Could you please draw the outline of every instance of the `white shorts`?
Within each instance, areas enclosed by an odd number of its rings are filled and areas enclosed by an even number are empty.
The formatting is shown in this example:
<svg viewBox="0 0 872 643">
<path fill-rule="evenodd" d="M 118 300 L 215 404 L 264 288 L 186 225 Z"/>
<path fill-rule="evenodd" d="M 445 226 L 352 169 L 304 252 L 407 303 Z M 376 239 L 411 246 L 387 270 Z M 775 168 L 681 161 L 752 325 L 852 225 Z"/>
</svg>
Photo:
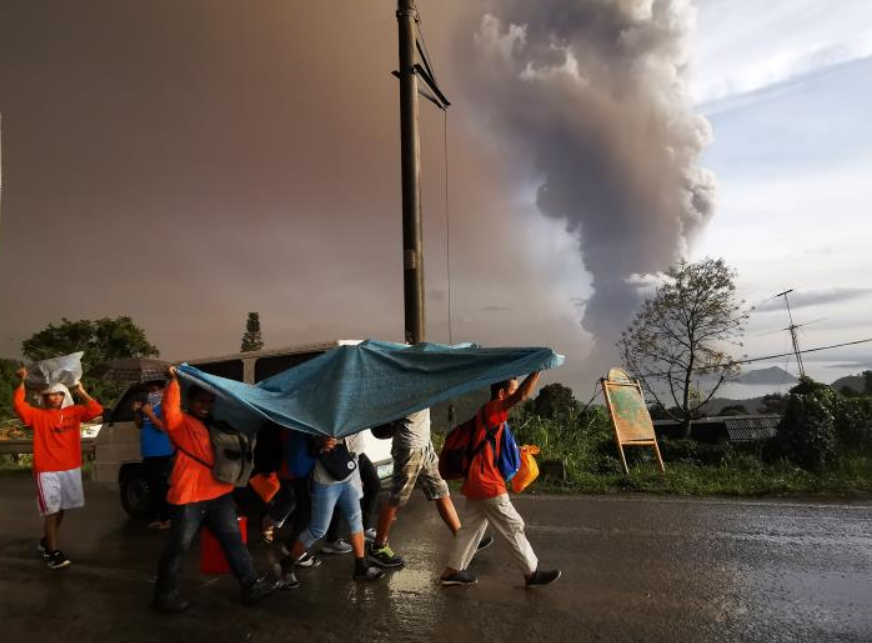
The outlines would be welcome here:
<svg viewBox="0 0 872 643">
<path fill-rule="evenodd" d="M 80 467 L 70 470 L 54 472 L 44 472 L 36 474 L 37 494 L 38 509 L 41 516 L 47 516 L 57 513 L 62 510 L 80 508 L 85 504 Z"/>
</svg>

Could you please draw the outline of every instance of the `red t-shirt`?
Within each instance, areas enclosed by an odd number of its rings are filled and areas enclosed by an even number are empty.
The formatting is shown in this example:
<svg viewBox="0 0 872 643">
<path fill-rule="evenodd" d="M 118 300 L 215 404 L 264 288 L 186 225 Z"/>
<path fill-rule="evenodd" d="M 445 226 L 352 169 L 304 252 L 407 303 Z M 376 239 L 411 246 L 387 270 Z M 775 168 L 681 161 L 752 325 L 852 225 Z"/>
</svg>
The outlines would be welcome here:
<svg viewBox="0 0 872 643">
<path fill-rule="evenodd" d="M 25 388 L 22 384 L 15 391 L 13 399 L 14 412 L 22 422 L 34 431 L 34 449 L 33 469 L 35 473 L 65 471 L 82 467 L 81 442 L 81 423 L 102 415 L 103 407 L 93 399 L 86 404 L 70 406 L 62 409 L 46 409 L 34 407 L 26 402 Z"/>
<path fill-rule="evenodd" d="M 495 454 L 492 445 L 487 445 L 472 460 L 469 471 L 462 487 L 461 491 L 468 499 L 487 499 L 507 494 L 507 489 L 501 473 L 495 463 Z M 499 427 L 496 436 L 496 445 L 500 444 L 504 424 L 508 418 L 508 411 L 503 400 L 491 400 L 484 407 L 484 416 L 487 427 Z M 472 439 L 474 445 L 478 445 L 485 436 L 485 427 L 479 420 L 479 424 Z"/>
<path fill-rule="evenodd" d="M 182 411 L 180 405 L 180 386 L 178 381 L 171 381 L 166 388 L 162 403 L 162 410 L 165 429 L 172 443 L 179 448 L 176 455 L 176 459 L 170 479 L 170 487 L 167 497 L 167 502 L 178 505 L 210 500 L 234 491 L 232 484 L 220 482 L 213 477 L 211 468 L 188 456 L 185 451 L 208 463 L 212 463 L 214 458 L 208 429 L 200 420 Z"/>
</svg>

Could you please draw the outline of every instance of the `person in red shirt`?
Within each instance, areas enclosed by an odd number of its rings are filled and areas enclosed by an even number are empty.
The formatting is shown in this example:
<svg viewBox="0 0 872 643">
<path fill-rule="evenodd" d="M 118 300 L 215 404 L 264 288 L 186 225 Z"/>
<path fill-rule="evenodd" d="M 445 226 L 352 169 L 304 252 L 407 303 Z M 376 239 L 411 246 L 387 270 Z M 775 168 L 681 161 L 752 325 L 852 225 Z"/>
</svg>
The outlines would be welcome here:
<svg viewBox="0 0 872 643">
<path fill-rule="evenodd" d="M 472 460 L 461 490 L 467 499 L 461 521 L 462 525 L 455 537 L 454 545 L 441 578 L 442 586 L 470 585 L 477 582 L 476 576 L 467 570 L 490 523 L 510 547 L 514 558 L 523 571 L 527 587 L 546 585 L 558 579 L 562 573 L 558 570 L 539 570 L 537 558 L 524 532 L 524 522 L 510 501 L 505 483 L 496 463 L 499 454 L 494 451 L 494 445 L 500 445 L 503 431 L 511 408 L 528 398 L 535 388 L 539 378 L 539 373 L 531 373 L 521 385 L 514 378 L 491 386 L 491 400 L 483 407 L 483 418 L 472 437 L 472 444 L 477 445 L 486 439 L 486 430 L 497 428 L 496 439 L 479 450 Z"/>
<path fill-rule="evenodd" d="M 62 384 L 53 385 L 41 393 L 42 408 L 36 408 L 27 403 L 24 382 L 28 372 L 24 367 L 16 373 L 21 381 L 14 394 L 13 401 L 14 411 L 23 424 L 33 430 L 33 470 L 37 488 L 37 498 L 40 515 L 44 517 L 44 535 L 39 544 L 48 567 L 55 570 L 67 567 L 72 563 L 59 548 L 59 530 L 66 510 L 84 507 L 84 499 L 81 474 L 82 459 L 81 450 L 81 423 L 102 415 L 103 408 L 87 394 L 79 382 L 74 389 L 77 395 L 84 400 L 84 404 L 74 405 L 68 389 Z"/>
<path fill-rule="evenodd" d="M 212 475 L 211 464 L 214 460 L 208 426 L 212 421 L 211 413 L 215 399 L 213 393 L 192 385 L 187 392 L 188 413 L 181 410 L 181 392 L 175 369 L 171 367 L 168 371 L 169 383 L 165 391 L 162 405 L 164 428 L 177 450 L 176 459 L 170 479 L 170 489 L 166 500 L 171 506 L 172 516 L 169 541 L 159 562 L 154 599 L 152 605 L 155 610 L 168 613 L 185 611 L 191 604 L 181 598 L 177 588 L 177 579 L 181 563 L 201 525 L 207 525 L 218 541 L 227 559 L 230 569 L 241 586 L 243 603 L 251 604 L 273 592 L 279 585 L 278 579 L 271 579 L 266 574 L 258 576 L 239 529 L 237 511 L 232 497 L 233 485 L 216 480 Z"/>
</svg>

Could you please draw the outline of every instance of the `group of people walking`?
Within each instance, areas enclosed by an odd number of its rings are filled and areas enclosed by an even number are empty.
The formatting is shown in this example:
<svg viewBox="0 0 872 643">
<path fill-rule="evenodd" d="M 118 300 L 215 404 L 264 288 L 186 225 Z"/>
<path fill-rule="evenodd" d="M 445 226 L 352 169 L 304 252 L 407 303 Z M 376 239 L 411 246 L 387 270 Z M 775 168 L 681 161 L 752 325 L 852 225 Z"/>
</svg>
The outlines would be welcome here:
<svg viewBox="0 0 872 643">
<path fill-rule="evenodd" d="M 290 521 L 290 538 L 282 545 L 283 557 L 274 573 L 258 573 L 239 528 L 237 495 L 233 484 L 219 480 L 213 474 L 214 453 L 210 435 L 215 394 L 194 385 L 188 387 L 183 411 L 182 392 L 174 367 L 167 371 L 167 382 L 150 382 L 147 400 L 135 404 L 136 423 L 142 432 L 143 461 L 152 497 L 152 528 L 168 531 L 168 541 L 159 560 L 153 607 L 160 612 L 181 612 L 190 606 L 178 589 L 179 568 L 200 529 L 205 525 L 214 534 L 241 589 L 243 603 L 254 603 L 277 590 L 299 588 L 297 569 L 318 566 L 314 545 L 326 538 L 321 552 L 353 554 L 353 580 L 377 583 L 388 571 L 402 568 L 406 561 L 392 549 L 388 537 L 399 512 L 418 486 L 433 504 L 455 539 L 440 581 L 445 587 L 474 584 L 478 581 L 469 568 L 476 553 L 495 542 L 487 532 L 489 525 L 503 539 L 521 570 L 527 587 L 546 585 L 560 578 L 559 570 L 542 570 L 526 536 L 524 522 L 513 506 L 497 464 L 496 441 L 489 443 L 489 426 L 503 432 L 510 409 L 530 396 L 539 380 L 536 372 L 520 383 L 513 379 L 492 385 L 490 399 L 484 406 L 472 441 L 485 447 L 476 449 L 460 492 L 467 498 L 464 513 L 458 516 L 447 482 L 439 475 L 438 458 L 431 441 L 429 410 L 423 410 L 395 423 L 392 440 L 393 476 L 375 522 L 371 523 L 379 497 L 380 481 L 374 465 L 363 452 L 360 435 L 342 439 L 303 436 L 276 426 L 263 428 L 258 443 L 256 465 L 260 472 L 277 476 L 281 485 L 266 504 L 261 525 L 264 542 L 272 543 L 277 530 Z M 59 528 L 66 510 L 82 507 L 80 423 L 101 416 L 103 409 L 79 384 L 74 390 L 82 402 L 74 405 L 68 389 L 60 384 L 41 392 L 38 407 L 28 404 L 23 381 L 28 373 L 23 368 L 17 373 L 22 381 L 14 396 L 14 411 L 34 433 L 34 470 L 40 514 L 45 518 L 45 536 L 40 542 L 49 569 L 61 569 L 71 564 L 59 547 Z M 347 541 L 339 536 L 340 515 L 348 531 Z M 301 468 L 301 455 L 311 464 Z"/>
</svg>

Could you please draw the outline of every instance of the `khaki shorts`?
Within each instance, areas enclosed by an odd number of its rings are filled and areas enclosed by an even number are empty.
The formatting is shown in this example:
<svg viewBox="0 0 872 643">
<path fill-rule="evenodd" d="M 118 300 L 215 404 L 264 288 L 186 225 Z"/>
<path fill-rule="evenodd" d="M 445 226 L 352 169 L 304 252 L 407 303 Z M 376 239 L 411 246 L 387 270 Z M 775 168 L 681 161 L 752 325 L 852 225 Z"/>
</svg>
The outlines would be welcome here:
<svg viewBox="0 0 872 643">
<path fill-rule="evenodd" d="M 390 506 L 402 506 L 407 503 L 416 485 L 421 488 L 428 500 L 437 500 L 450 495 L 448 486 L 439 473 L 438 468 L 438 458 L 432 445 L 426 447 L 410 449 L 394 454 L 394 470 L 389 500 Z"/>
</svg>

